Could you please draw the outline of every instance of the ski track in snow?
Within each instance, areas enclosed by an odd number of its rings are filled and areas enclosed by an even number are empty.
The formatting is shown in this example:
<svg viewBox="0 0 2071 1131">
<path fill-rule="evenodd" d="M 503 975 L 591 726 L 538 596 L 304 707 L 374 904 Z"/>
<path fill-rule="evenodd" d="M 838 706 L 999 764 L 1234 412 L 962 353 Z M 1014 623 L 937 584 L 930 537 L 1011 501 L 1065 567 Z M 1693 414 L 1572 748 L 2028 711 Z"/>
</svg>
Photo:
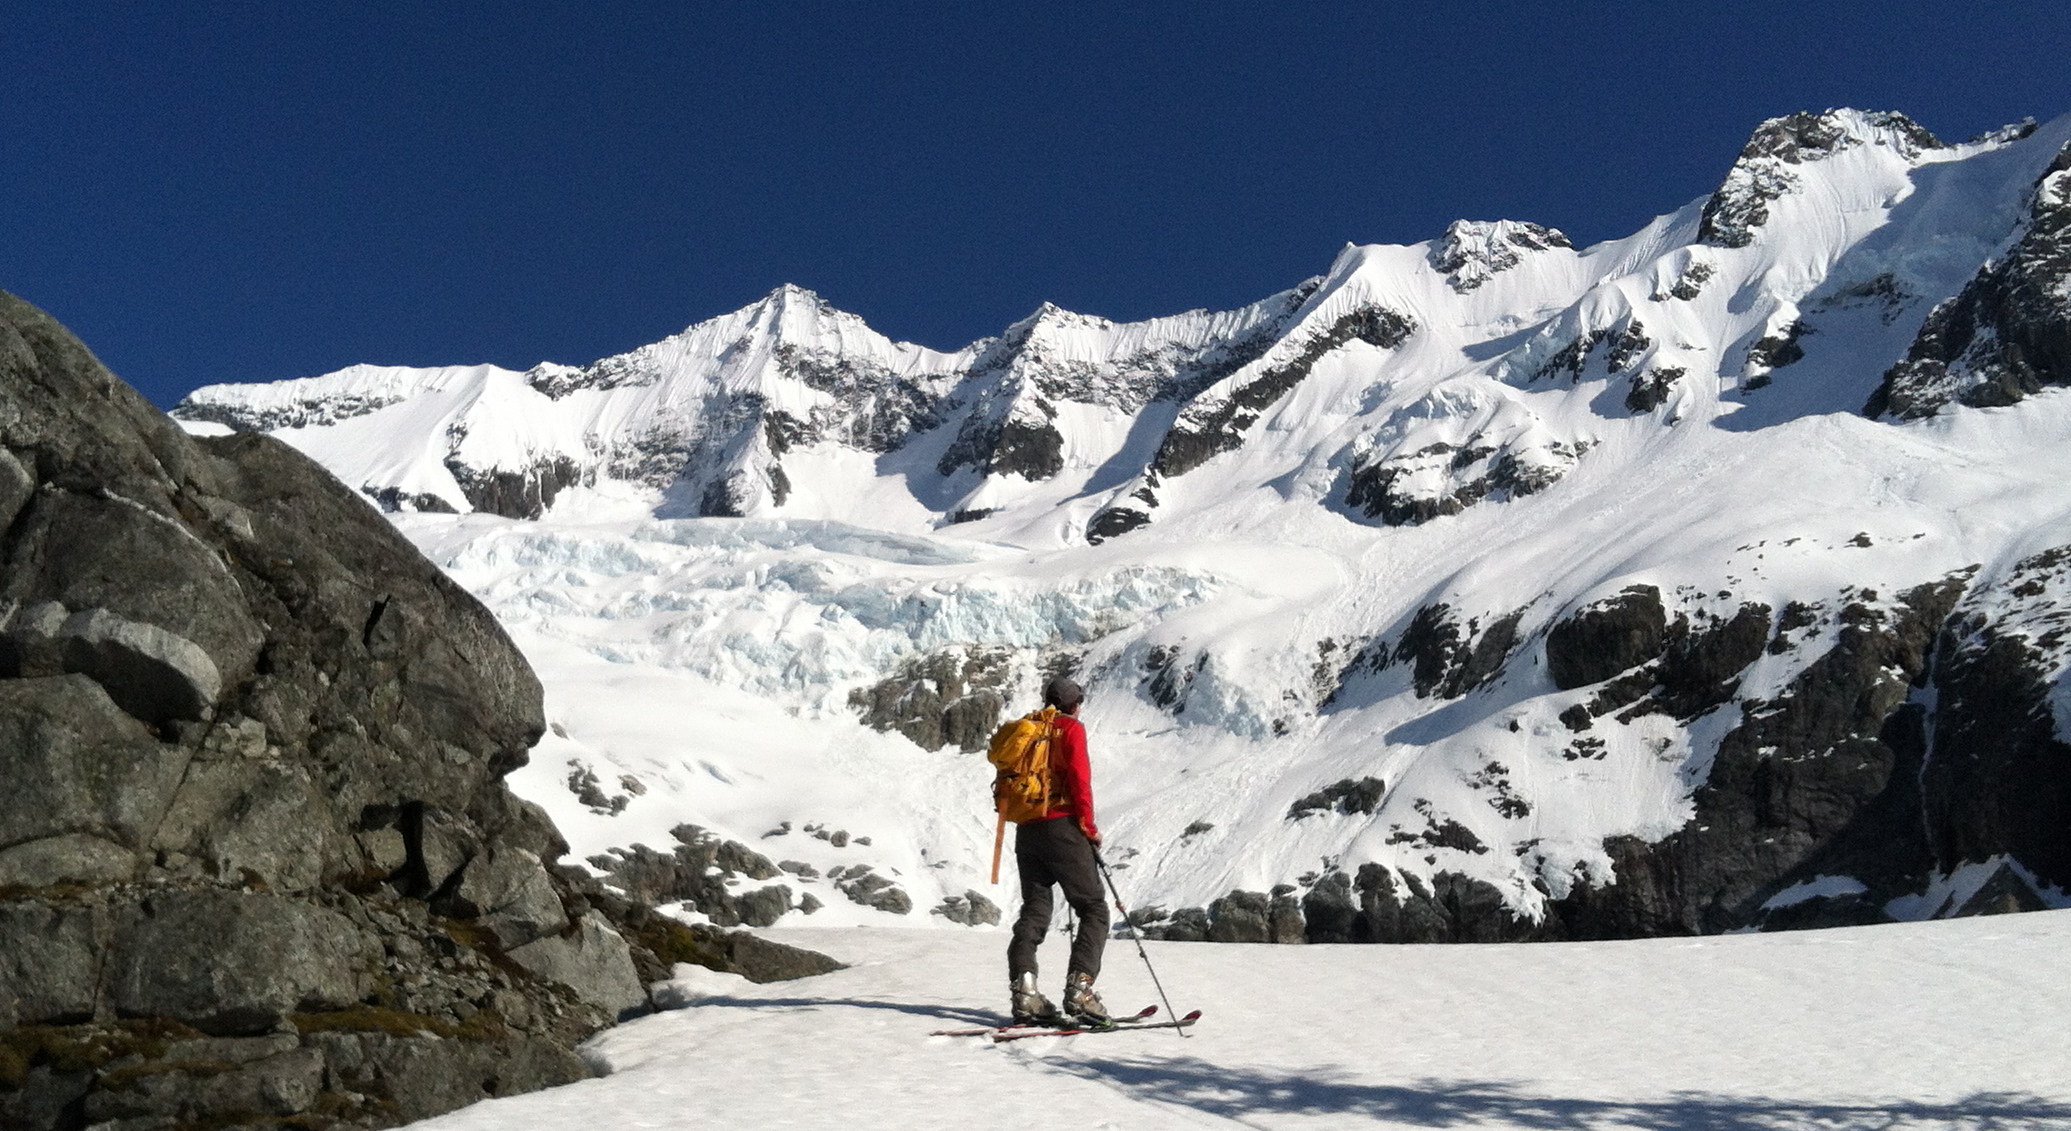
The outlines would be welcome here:
<svg viewBox="0 0 2071 1131">
<path fill-rule="evenodd" d="M 684 965 L 662 994 L 683 1005 L 601 1033 L 583 1051 L 607 1076 L 558 1089 L 492 1101 L 413 1126 L 448 1131 L 733 1127 L 854 1128 L 1554 1128 L 1575 1131 L 1899 1131 L 2070 1128 L 2071 985 L 2061 977 L 2071 911 L 1865 928 L 1616 943 L 1418 946 L 1266 946 L 1151 942 L 1149 950 L 1176 1008 L 1206 1011 L 1190 1038 L 1167 1031 L 1021 1041 L 997 1047 L 981 1039 L 928 1037 L 933 1029 L 995 1023 L 1005 998 L 1004 931 L 772 930 L 768 936 L 833 953 L 851 968 L 813 979 L 762 985 Z M 1112 942 L 1101 987 L 1110 1006 L 1126 1010 L 1157 999 L 1132 945 Z M 1053 935 L 1043 957 L 1061 965 L 1065 943 Z"/>
</svg>

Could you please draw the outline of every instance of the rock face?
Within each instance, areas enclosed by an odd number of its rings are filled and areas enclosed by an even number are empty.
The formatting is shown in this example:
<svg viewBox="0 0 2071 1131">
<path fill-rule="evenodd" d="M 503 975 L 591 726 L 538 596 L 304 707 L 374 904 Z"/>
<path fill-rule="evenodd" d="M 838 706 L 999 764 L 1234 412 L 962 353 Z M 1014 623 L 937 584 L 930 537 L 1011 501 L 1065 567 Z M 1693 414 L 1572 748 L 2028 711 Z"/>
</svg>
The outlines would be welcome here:
<svg viewBox="0 0 2071 1131">
<path fill-rule="evenodd" d="M 1285 361 L 1265 369 L 1248 382 L 1230 390 L 1223 396 L 1196 401 L 1188 405 L 1162 442 L 1150 469 L 1156 476 L 1169 477 L 1185 474 L 1218 453 L 1236 449 L 1261 413 L 1303 381 L 1322 357 L 1354 340 L 1383 349 L 1396 349 L 1418 330 L 1416 321 L 1407 315 L 1379 307 L 1366 307 L 1346 313 L 1311 337 Z"/>
<path fill-rule="evenodd" d="M 1409 666 L 1416 695 L 1455 698 L 1498 677 L 1516 642 L 1521 612 L 1513 612 L 1484 623 L 1482 618 L 1461 618 L 1449 604 L 1441 603 L 1420 608 L 1394 642 L 1384 637 L 1372 641 L 1354 657 L 1340 677 L 1332 702 L 1344 697 L 1359 679 L 1394 666 Z"/>
<path fill-rule="evenodd" d="M 696 825 L 679 825 L 671 832 L 678 845 L 667 855 L 641 844 L 595 857 L 589 863 L 611 877 L 612 884 L 643 903 L 680 902 L 722 926 L 770 926 L 781 915 L 797 906 L 790 887 L 780 884 L 736 892 L 731 886 L 745 881 L 766 882 L 782 875 L 778 865 L 739 842 L 724 841 Z"/>
<path fill-rule="evenodd" d="M 1200 907 L 1147 908 L 1134 919 L 1148 937 L 1195 941 L 1362 942 L 1483 942 L 1631 938 L 1860 924 L 2045 908 L 2045 892 L 2071 887 L 2071 749 L 2058 737 L 2059 687 L 2071 663 L 2071 545 L 2031 555 L 1985 585 L 1976 566 L 1889 596 L 1855 589 L 1825 607 L 1791 603 L 1780 614 L 1757 601 L 1670 614 L 1658 587 L 1638 585 L 1557 616 L 1542 636 L 1548 676 L 1578 700 L 1560 719 L 1573 733 L 1563 758 L 1603 758 L 1606 731 L 1657 715 L 1720 733 L 1684 826 L 1656 842 L 1617 836 L 1605 843 L 1612 869 L 1548 893 L 1541 916 L 1521 917 L 1489 882 L 1442 869 L 1427 879 L 1372 863 L 1292 877 L 1270 898 L 1240 889 Z M 1456 698 L 1473 693 L 1514 645 L 1514 614 L 1481 633 L 1442 605 L 1426 607 L 1396 639 L 1376 640 L 1346 667 L 1342 695 L 1370 668 L 1409 661 L 1417 694 Z M 1377 811 L 1389 789 L 1377 778 L 1337 781 L 1294 803 L 1288 821 L 1346 819 Z M 1417 803 L 1425 828 L 1396 826 L 1389 843 L 1474 854 L 1489 851 L 1473 832 Z M 1761 658 L 1818 647 L 1781 690 L 1759 698 L 1743 693 L 1744 676 Z M 1493 809 L 1509 818 L 1532 812 L 1494 761 L 1473 779 Z"/>
<path fill-rule="evenodd" d="M 1724 247 L 1745 247 L 1754 241 L 1756 231 L 1769 221 L 1771 203 L 1800 189 L 1800 180 L 1791 169 L 1864 144 L 1888 145 L 1909 156 L 1922 150 L 1940 148 L 1941 143 L 1931 133 L 1899 113 L 1829 110 L 1822 112 L 1799 112 L 1764 121 L 1753 133 L 1723 184 L 1704 205 L 1699 239 Z"/>
<path fill-rule="evenodd" d="M 1931 416 L 1952 403 L 1983 407 L 2010 405 L 2049 386 L 2071 385 L 2071 306 L 2066 299 L 2071 280 L 2071 146 L 2059 153 L 2035 188 L 2029 219 L 2020 237 L 2003 257 L 1983 268 L 1963 291 L 1933 309 L 1904 359 L 1890 369 L 1864 409 L 1868 415 L 1912 419 Z"/>
<path fill-rule="evenodd" d="M 1527 254 L 1554 249 L 1573 249 L 1570 240 L 1559 230 L 1528 222 L 1506 220 L 1490 221 L 1457 220 L 1452 223 L 1432 251 L 1432 263 L 1435 270 L 1446 275 L 1449 285 L 1462 294 L 1477 289 L 1495 275 L 1518 266 Z"/>
<path fill-rule="evenodd" d="M 1545 641 L 1549 672 L 1557 688 L 1570 689 L 1602 681 L 1660 656 L 1666 630 L 1666 619 L 1658 587 L 1637 586 L 1555 624 Z"/>
<path fill-rule="evenodd" d="M 1005 649 L 966 648 L 941 652 L 907 663 L 894 677 L 851 692 L 848 704 L 858 711 L 864 724 L 880 731 L 897 731 L 927 750 L 936 750 L 950 744 L 963 751 L 983 750 L 1000 722 L 1007 703 L 1003 692 L 1008 685 L 1012 655 Z"/>
<path fill-rule="evenodd" d="M 289 447 L 255 433 L 196 441 L 148 405 L 44 313 L 0 294 L 0 770 L 10 787 L 0 795 L 0 1125 L 31 1130 L 122 1121 L 121 1126 L 384 1126 L 588 1075 L 572 1043 L 648 1001 L 644 986 L 677 958 L 726 966 L 731 943 L 714 933 L 688 946 L 669 923 L 554 861 L 566 848 L 545 815 L 501 784 L 543 730 L 539 683 L 489 614 L 404 542 L 367 503 Z"/>
</svg>

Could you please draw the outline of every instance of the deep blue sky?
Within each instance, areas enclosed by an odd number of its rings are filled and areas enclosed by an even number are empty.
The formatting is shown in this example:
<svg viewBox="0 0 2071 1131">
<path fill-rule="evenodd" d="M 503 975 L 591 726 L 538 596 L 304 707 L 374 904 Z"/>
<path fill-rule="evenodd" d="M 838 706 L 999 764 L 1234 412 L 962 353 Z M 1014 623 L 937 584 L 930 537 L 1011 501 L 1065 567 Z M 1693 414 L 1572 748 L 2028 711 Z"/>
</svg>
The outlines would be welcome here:
<svg viewBox="0 0 2071 1131">
<path fill-rule="evenodd" d="M 590 362 L 748 303 L 784 281 L 810 287 L 890 335 L 948 349 L 1000 329 L 1044 301 L 1120 319 L 1247 303 L 1322 271 L 1343 242 L 1417 242 L 1457 217 L 1536 219 L 1585 243 L 1624 234 L 1712 188 L 1762 117 L 1838 105 L 1904 110 L 1946 139 L 2071 110 L 2071 5 L 1915 3 L 1514 3 L 836 4 L 356 2 L 350 5 L 16 0 L 0 24 L 0 284 L 53 312 L 161 406 L 200 383 L 308 376 L 360 361 L 400 364 Z"/>
</svg>

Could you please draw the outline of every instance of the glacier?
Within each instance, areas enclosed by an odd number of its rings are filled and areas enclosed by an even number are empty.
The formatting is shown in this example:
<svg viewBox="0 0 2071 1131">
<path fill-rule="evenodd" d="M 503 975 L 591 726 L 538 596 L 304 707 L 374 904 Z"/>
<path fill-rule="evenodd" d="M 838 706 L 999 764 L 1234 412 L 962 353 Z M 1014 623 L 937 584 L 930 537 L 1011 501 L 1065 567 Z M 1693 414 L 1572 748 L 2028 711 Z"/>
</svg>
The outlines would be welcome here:
<svg viewBox="0 0 2071 1131">
<path fill-rule="evenodd" d="M 1926 325 L 2014 247 L 2058 247 L 2042 186 L 2063 178 L 2071 117 L 1947 146 L 1896 114 L 1833 110 L 1764 122 L 1713 192 L 1620 239 L 1577 249 L 1556 229 L 1522 221 L 1462 221 L 1422 245 L 1347 245 L 1319 275 L 1245 308 L 1119 323 L 1046 305 L 998 335 L 946 352 L 892 340 L 793 285 L 657 343 L 582 366 L 356 367 L 316 378 L 197 389 L 174 413 L 195 428 L 265 430 L 326 464 L 495 612 L 541 671 L 554 728 L 512 784 L 551 809 L 580 856 L 669 843 L 681 824 L 778 856 L 783 894 L 781 924 L 952 923 L 940 910 L 987 887 L 989 773 L 971 737 L 1028 708 L 1045 674 L 1070 670 L 1086 685 L 1097 789 L 1111 856 L 1153 931 L 1251 936 L 1228 895 L 1247 891 L 1300 918 L 1309 939 L 1604 937 L 1915 918 L 1963 912 L 1967 901 L 1927 898 L 1982 861 L 2020 879 L 2017 905 L 2062 906 L 2071 863 L 2035 845 L 2044 816 L 1985 813 L 1950 751 L 1974 741 L 1988 666 L 2014 654 L 2053 724 L 2019 742 L 2060 745 L 2071 710 L 2059 547 L 2071 545 L 2069 369 L 2002 404 L 1917 400 L 1909 415 L 1867 414 Z M 1624 667 L 1563 687 L 1561 634 L 1593 617 L 1645 642 Z M 913 896 L 910 913 L 861 903 L 832 877 L 862 866 Z M 1926 807 L 1973 831 L 1951 839 L 1891 824 L 1913 776 Z M 1368 779 L 1379 797 L 1303 808 L 1314 795 Z"/>
</svg>

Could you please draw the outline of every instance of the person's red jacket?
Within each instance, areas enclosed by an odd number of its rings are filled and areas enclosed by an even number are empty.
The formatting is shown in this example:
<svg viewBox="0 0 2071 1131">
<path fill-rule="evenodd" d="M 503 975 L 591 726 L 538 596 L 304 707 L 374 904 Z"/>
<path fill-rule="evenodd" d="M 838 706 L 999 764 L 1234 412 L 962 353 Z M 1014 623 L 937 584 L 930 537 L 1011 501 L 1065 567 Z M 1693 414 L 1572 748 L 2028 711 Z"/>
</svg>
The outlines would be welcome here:
<svg viewBox="0 0 2071 1131">
<path fill-rule="evenodd" d="M 1098 842 L 1099 835 L 1095 821 L 1085 729 L 1077 718 L 1059 713 L 1053 723 L 1056 733 L 1051 752 L 1051 769 L 1055 792 L 1060 796 L 1057 804 L 1044 819 L 1073 815 L 1090 840 Z"/>
</svg>

